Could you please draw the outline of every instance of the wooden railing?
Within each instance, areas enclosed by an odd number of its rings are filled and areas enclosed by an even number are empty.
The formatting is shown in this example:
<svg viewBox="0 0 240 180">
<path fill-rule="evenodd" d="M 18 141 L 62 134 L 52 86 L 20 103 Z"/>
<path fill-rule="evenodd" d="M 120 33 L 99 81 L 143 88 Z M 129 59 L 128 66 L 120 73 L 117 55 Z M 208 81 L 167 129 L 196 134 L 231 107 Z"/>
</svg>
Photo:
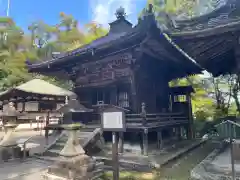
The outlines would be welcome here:
<svg viewBox="0 0 240 180">
<path fill-rule="evenodd" d="M 126 114 L 126 123 L 130 125 L 132 124 L 136 124 L 140 125 L 140 124 L 144 126 L 153 125 L 151 126 L 157 125 L 155 126 L 162 124 L 176 124 L 186 122 L 188 121 L 188 119 L 185 115 L 184 117 L 184 113 L 163 113 L 149 114 L 145 114 L 142 113 L 138 114 Z"/>
<path fill-rule="evenodd" d="M 141 114 L 143 113 L 137 114 L 126 114 L 126 121 L 127 127 L 132 127 L 137 126 L 135 127 L 149 126 L 153 127 L 156 126 L 156 127 L 160 126 L 181 124 L 188 123 L 188 117 L 182 113 L 172 113 L 168 112 L 170 113 L 165 113 L 147 114 Z M 93 115 L 95 116 L 94 117 L 93 120 L 87 122 L 86 125 L 99 125 L 100 127 L 101 119 L 101 115 L 97 113 Z"/>
</svg>

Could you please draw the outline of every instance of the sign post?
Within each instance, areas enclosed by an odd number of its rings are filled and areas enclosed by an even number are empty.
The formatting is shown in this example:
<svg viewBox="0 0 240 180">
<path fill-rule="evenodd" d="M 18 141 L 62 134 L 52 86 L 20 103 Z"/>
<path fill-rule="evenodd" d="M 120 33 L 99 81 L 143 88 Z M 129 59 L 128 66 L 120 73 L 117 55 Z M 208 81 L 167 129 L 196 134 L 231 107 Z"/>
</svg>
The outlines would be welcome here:
<svg viewBox="0 0 240 180">
<path fill-rule="evenodd" d="M 116 132 L 112 132 L 112 158 L 113 174 L 113 180 L 119 180 L 119 166 L 118 151 L 118 137 Z"/>
<path fill-rule="evenodd" d="M 113 180 L 119 180 L 119 167 L 118 148 L 118 133 L 120 132 L 124 132 L 126 131 L 125 114 L 125 109 L 119 107 L 113 106 L 112 107 L 104 109 L 102 113 L 101 123 L 103 131 L 107 131 L 112 132 L 112 157 L 113 175 Z"/>
</svg>

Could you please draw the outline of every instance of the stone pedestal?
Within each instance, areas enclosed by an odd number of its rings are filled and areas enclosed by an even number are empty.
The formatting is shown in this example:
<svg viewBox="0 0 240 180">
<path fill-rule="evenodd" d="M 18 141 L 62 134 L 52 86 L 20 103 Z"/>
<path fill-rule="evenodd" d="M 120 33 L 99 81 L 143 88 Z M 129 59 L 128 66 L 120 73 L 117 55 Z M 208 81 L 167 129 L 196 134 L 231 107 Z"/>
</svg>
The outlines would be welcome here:
<svg viewBox="0 0 240 180">
<path fill-rule="evenodd" d="M 95 179 L 93 178 L 99 174 L 94 172 L 96 168 L 96 162 L 90 157 L 85 154 L 85 152 L 79 143 L 79 141 L 76 135 L 77 130 L 81 127 L 80 126 L 76 126 L 66 125 L 68 126 L 64 126 L 64 129 L 69 131 L 69 134 L 67 142 L 64 147 L 60 154 L 58 161 L 54 163 L 55 164 L 50 167 L 49 166 L 47 173 L 43 174 L 43 179 L 48 180 L 86 180 Z"/>
<path fill-rule="evenodd" d="M 17 145 L 16 141 L 13 141 L 12 135 L 14 131 L 17 126 L 17 124 L 6 124 L 4 127 L 4 128 L 6 131 L 6 132 L 1 142 L 0 141 L 0 146 L 13 146 Z"/>
</svg>

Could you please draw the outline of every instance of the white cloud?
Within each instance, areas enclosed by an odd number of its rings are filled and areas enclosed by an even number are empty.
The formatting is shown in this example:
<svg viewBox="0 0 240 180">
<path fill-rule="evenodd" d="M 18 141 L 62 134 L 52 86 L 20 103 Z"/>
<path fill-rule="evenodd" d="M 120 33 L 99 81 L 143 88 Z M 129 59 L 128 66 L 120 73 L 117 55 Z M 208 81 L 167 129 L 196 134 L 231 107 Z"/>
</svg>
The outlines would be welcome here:
<svg viewBox="0 0 240 180">
<path fill-rule="evenodd" d="M 133 23 L 137 22 L 136 21 L 137 16 L 136 11 L 136 5 L 137 1 L 143 1 L 141 0 L 90 0 L 91 4 L 90 3 L 91 10 L 92 20 L 105 26 L 107 26 L 109 22 L 111 22 L 115 20 L 116 19 L 115 14 L 116 9 L 120 7 L 121 6 L 124 8 L 127 15 L 127 19 Z"/>
</svg>

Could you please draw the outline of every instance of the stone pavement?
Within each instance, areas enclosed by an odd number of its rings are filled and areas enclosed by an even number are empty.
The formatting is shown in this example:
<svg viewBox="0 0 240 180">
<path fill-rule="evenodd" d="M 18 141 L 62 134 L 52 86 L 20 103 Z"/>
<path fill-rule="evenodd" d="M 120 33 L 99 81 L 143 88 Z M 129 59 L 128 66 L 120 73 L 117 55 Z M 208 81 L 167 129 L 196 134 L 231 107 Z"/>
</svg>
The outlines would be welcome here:
<svg viewBox="0 0 240 180">
<path fill-rule="evenodd" d="M 46 161 L 42 161 L 34 158 L 29 158 L 28 160 L 24 161 L 14 161 L 3 163 L 0 166 L 0 179 L 3 180 L 8 180 L 6 179 L 13 180 L 40 180 L 42 179 L 41 176 L 44 171 L 46 171 L 47 167 L 51 165 L 51 163 Z"/>
<path fill-rule="evenodd" d="M 40 160 L 35 158 L 28 158 L 26 161 L 16 160 L 0 164 L 0 180 L 4 180 L 8 179 L 15 180 L 41 180 L 41 176 L 44 170 L 46 170 L 49 165 L 51 165 L 51 163 L 47 161 Z M 44 135 L 40 136 L 38 131 L 33 131 L 27 130 L 29 131 L 19 132 L 14 132 L 13 138 L 17 141 L 21 139 L 25 139 L 30 137 L 33 136 L 29 142 L 29 144 L 35 144 L 34 148 L 30 148 L 30 156 L 36 153 L 38 153 L 43 152 L 46 146 L 46 143 Z M 49 136 L 49 143 L 51 143 L 55 140 L 56 136 Z M 0 132 L 0 136 L 4 136 L 4 132 Z"/>
<path fill-rule="evenodd" d="M 231 171 L 231 163 L 230 148 L 227 148 L 225 151 L 215 157 L 215 158 L 211 163 L 215 168 L 216 170 L 224 172 L 227 171 Z M 236 172 L 240 173 L 240 165 L 239 161 L 235 161 L 235 168 Z"/>
<path fill-rule="evenodd" d="M 225 148 L 221 148 L 217 147 L 213 152 L 208 155 L 205 159 L 192 169 L 191 174 L 191 178 L 195 180 L 217 180 L 222 179 L 227 180 L 231 180 L 231 166 L 230 153 L 230 149 L 229 147 Z M 235 161 L 235 170 L 237 179 L 240 179 L 240 165 L 238 161 Z"/>
</svg>

